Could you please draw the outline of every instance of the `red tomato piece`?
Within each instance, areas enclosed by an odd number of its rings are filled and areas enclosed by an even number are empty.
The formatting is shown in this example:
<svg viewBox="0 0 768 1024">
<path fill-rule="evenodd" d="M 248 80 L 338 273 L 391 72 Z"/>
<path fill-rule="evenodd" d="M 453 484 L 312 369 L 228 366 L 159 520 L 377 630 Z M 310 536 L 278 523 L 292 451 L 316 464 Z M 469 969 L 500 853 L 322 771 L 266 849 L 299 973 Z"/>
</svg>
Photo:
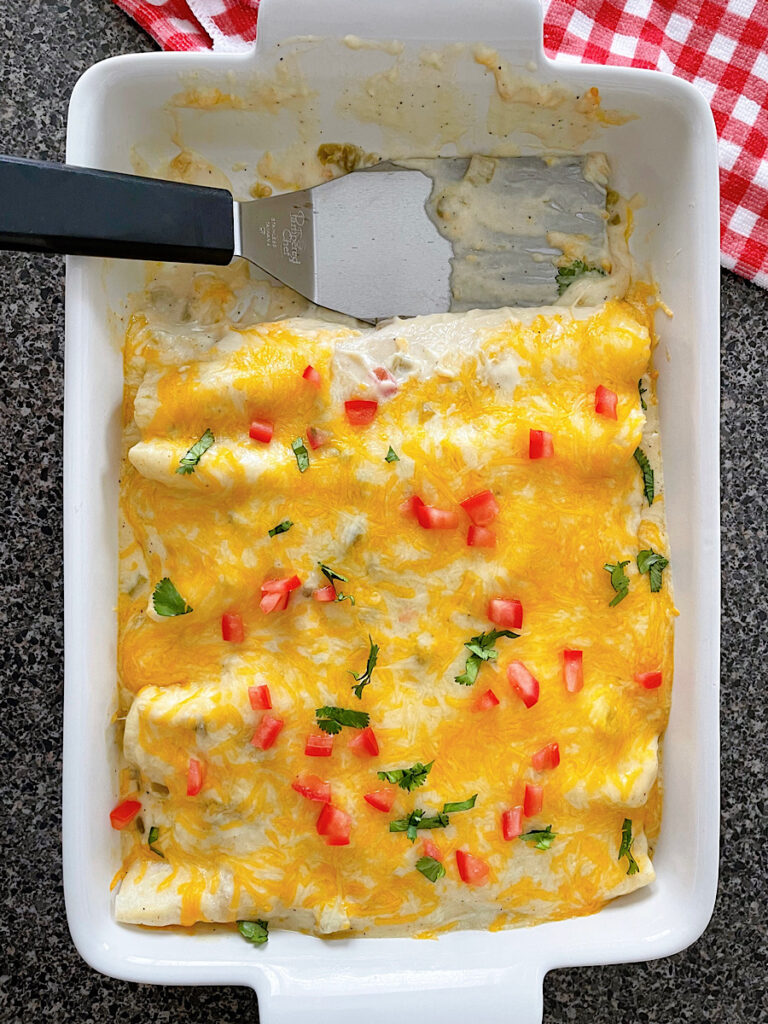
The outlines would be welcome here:
<svg viewBox="0 0 768 1024">
<path fill-rule="evenodd" d="M 319 734 L 308 734 L 305 746 L 305 756 L 321 757 L 332 756 L 334 736 L 320 732 Z"/>
<path fill-rule="evenodd" d="M 559 765 L 560 759 L 559 746 L 557 742 L 551 742 L 532 755 L 531 761 L 534 769 L 539 770 L 553 769 Z"/>
<path fill-rule="evenodd" d="M 524 796 L 524 802 L 523 806 L 525 817 L 531 817 L 541 812 L 543 805 L 543 787 L 539 785 L 526 784 Z"/>
<path fill-rule="evenodd" d="M 313 591 L 313 597 L 315 601 L 322 602 L 332 602 L 336 600 L 337 595 L 333 584 L 329 584 Z"/>
<path fill-rule="evenodd" d="M 510 841 L 518 837 L 522 834 L 523 806 L 516 806 L 503 812 L 502 817 L 502 829 L 503 837 L 506 841 Z"/>
<path fill-rule="evenodd" d="M 315 450 L 327 444 L 330 439 L 330 435 L 314 427 L 307 427 L 307 438 L 311 448 Z"/>
<path fill-rule="evenodd" d="M 364 795 L 364 800 L 377 810 L 384 812 L 390 812 L 396 796 L 396 789 L 389 788 L 370 792 Z"/>
<path fill-rule="evenodd" d="M 468 884 L 480 886 L 486 884 L 490 868 L 486 862 L 466 851 L 462 850 L 456 850 L 456 860 L 461 880 Z"/>
<path fill-rule="evenodd" d="M 500 702 L 498 698 L 492 690 L 490 688 L 477 699 L 475 703 L 475 709 L 480 711 L 487 710 L 498 705 Z"/>
<path fill-rule="evenodd" d="M 430 839 L 425 839 L 423 842 L 423 847 L 424 855 L 432 858 L 438 861 L 442 862 L 443 858 L 440 848 Z"/>
<path fill-rule="evenodd" d="M 142 808 L 142 804 L 138 801 L 129 799 L 122 802 L 112 809 L 109 816 L 112 827 L 117 830 L 122 830 L 134 819 Z"/>
<path fill-rule="evenodd" d="M 583 652 L 580 650 L 573 650 L 567 649 L 563 651 L 564 665 L 564 681 L 566 690 L 571 693 L 579 692 L 583 686 Z"/>
<path fill-rule="evenodd" d="M 290 577 L 280 578 L 271 578 L 264 581 L 261 586 L 261 593 L 287 593 L 297 588 L 301 585 L 301 580 L 296 574 Z"/>
<path fill-rule="evenodd" d="M 519 599 L 498 597 L 490 600 L 487 611 L 487 615 L 490 621 L 501 628 L 518 629 L 522 627 L 523 619 L 523 606 Z"/>
<path fill-rule="evenodd" d="M 536 704 L 539 698 L 539 683 L 521 661 L 512 661 L 507 667 L 507 677 L 511 686 L 521 699 L 528 709 Z"/>
<path fill-rule="evenodd" d="M 487 526 L 498 516 L 500 509 L 491 490 L 485 490 L 468 497 L 459 503 L 464 508 L 473 524 L 477 526 Z"/>
<path fill-rule="evenodd" d="M 319 390 L 321 386 L 321 377 L 318 371 L 313 366 L 309 365 L 303 370 L 302 377 Z"/>
<path fill-rule="evenodd" d="M 359 755 L 376 756 L 380 753 L 378 743 L 372 728 L 369 726 L 359 732 L 348 744 L 348 749 Z"/>
<path fill-rule="evenodd" d="M 203 784 L 204 772 L 202 763 L 198 759 L 190 758 L 188 765 L 187 784 L 187 796 L 194 796 L 198 795 L 202 788 Z"/>
<path fill-rule="evenodd" d="M 242 643 L 244 639 L 244 629 L 242 615 L 235 613 L 225 613 L 222 617 L 221 624 L 222 636 L 223 640 L 236 643 Z"/>
<path fill-rule="evenodd" d="M 552 434 L 546 431 L 531 429 L 529 435 L 529 458 L 533 459 L 548 458 L 554 455 L 553 439 Z"/>
<path fill-rule="evenodd" d="M 345 411 L 348 421 L 351 425 L 360 426 L 370 424 L 375 418 L 378 406 L 378 402 L 370 400 L 354 399 L 345 401 Z"/>
<path fill-rule="evenodd" d="M 284 610 L 288 606 L 290 595 L 289 593 L 268 593 L 263 595 L 260 603 L 260 607 L 263 612 L 268 614 L 274 611 Z"/>
<path fill-rule="evenodd" d="M 251 744 L 261 750 L 266 750 L 272 747 L 278 735 L 284 726 L 284 721 L 267 713 L 265 713 L 251 740 Z"/>
<path fill-rule="evenodd" d="M 403 514 L 410 515 L 416 517 L 418 508 L 423 507 L 425 502 L 417 495 L 413 495 L 401 504 L 400 509 Z"/>
<path fill-rule="evenodd" d="M 649 671 L 635 674 L 634 678 L 640 685 L 647 689 L 654 689 L 660 687 L 662 684 L 662 671 Z"/>
<path fill-rule="evenodd" d="M 474 525 L 469 526 L 467 538 L 467 545 L 476 547 L 493 548 L 496 546 L 496 534 L 488 528 Z"/>
<path fill-rule="evenodd" d="M 390 397 L 398 392 L 398 386 L 394 378 L 386 368 L 382 367 L 377 367 L 373 369 L 373 374 L 377 381 L 379 391 L 383 397 Z"/>
<path fill-rule="evenodd" d="M 253 710 L 268 709 L 272 709 L 272 703 L 269 688 L 267 685 L 248 686 L 248 692 L 250 704 Z"/>
<path fill-rule="evenodd" d="M 325 837 L 327 845 L 349 845 L 351 829 L 351 817 L 345 812 L 329 803 L 325 803 L 317 820 L 316 826 L 318 834 Z"/>
<path fill-rule="evenodd" d="M 599 384 L 595 392 L 595 409 L 597 413 L 611 419 L 617 420 L 617 405 L 618 397 L 617 393 Z"/>
<path fill-rule="evenodd" d="M 316 801 L 326 803 L 330 803 L 331 799 L 331 784 L 314 774 L 306 773 L 301 773 L 291 784 L 293 789 L 302 796 L 311 801 Z"/>
<path fill-rule="evenodd" d="M 273 436 L 274 428 L 274 424 L 269 421 L 254 420 L 251 423 L 249 431 L 250 438 L 266 444 L 270 442 Z"/>
<path fill-rule="evenodd" d="M 422 504 L 415 507 L 415 514 L 420 526 L 426 529 L 457 529 L 459 522 L 458 513 L 454 510 L 445 510 L 436 508 L 422 503 Z"/>
</svg>

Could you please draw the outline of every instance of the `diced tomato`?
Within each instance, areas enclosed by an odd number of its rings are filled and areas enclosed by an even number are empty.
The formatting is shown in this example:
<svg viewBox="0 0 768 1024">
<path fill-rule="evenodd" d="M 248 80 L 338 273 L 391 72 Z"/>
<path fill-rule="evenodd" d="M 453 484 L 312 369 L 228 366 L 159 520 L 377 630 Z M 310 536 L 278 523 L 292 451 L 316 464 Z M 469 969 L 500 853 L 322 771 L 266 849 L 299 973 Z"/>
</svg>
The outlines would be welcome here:
<svg viewBox="0 0 768 1024">
<path fill-rule="evenodd" d="M 563 651 L 564 665 L 564 681 L 566 690 L 571 693 L 579 692 L 583 686 L 583 663 L 582 665 L 583 653 L 581 650 L 573 650 L 567 649 Z"/>
<path fill-rule="evenodd" d="M 330 803 L 331 797 L 331 784 L 314 774 L 306 773 L 301 773 L 291 784 L 293 789 L 302 796 L 311 801 L 316 801 L 326 803 Z"/>
<path fill-rule="evenodd" d="M 315 450 L 327 444 L 330 439 L 330 435 L 314 427 L 307 427 L 307 439 L 310 446 L 313 450 Z"/>
<path fill-rule="evenodd" d="M 486 862 L 464 850 L 456 850 L 456 861 L 461 879 L 466 883 L 480 886 L 487 883 L 489 871 L 489 866 Z"/>
<path fill-rule="evenodd" d="M 454 510 L 447 510 L 439 509 L 428 505 L 422 504 L 415 507 L 415 514 L 420 526 L 426 529 L 454 529 L 458 527 L 459 520 L 458 513 Z"/>
<path fill-rule="evenodd" d="M 522 834 L 523 810 L 523 806 L 516 806 L 503 812 L 502 817 L 502 829 L 503 837 L 506 841 L 510 841 L 518 837 Z"/>
<path fill-rule="evenodd" d="M 274 428 L 274 424 L 269 421 L 254 420 L 250 423 L 249 436 L 253 439 L 266 444 L 270 442 L 273 436 Z"/>
<path fill-rule="evenodd" d="M 322 602 L 332 602 L 336 600 L 337 595 L 333 584 L 329 584 L 313 591 L 313 597 L 315 601 Z"/>
<path fill-rule="evenodd" d="M 401 504 L 400 509 L 404 514 L 416 517 L 418 508 L 423 507 L 425 502 L 417 495 L 413 495 Z"/>
<path fill-rule="evenodd" d="M 557 742 L 551 742 L 532 755 L 531 761 L 534 769 L 541 771 L 541 770 L 552 769 L 558 766 L 560 762 L 559 746 Z"/>
<path fill-rule="evenodd" d="M 378 383 L 378 388 L 383 397 L 390 397 L 398 392 L 398 386 L 394 378 L 386 368 L 382 367 L 376 367 L 372 372 Z"/>
<path fill-rule="evenodd" d="M 511 686 L 521 699 L 528 709 L 536 704 L 539 698 L 539 683 L 521 661 L 512 661 L 507 667 L 507 677 Z"/>
<path fill-rule="evenodd" d="M 487 614 L 490 621 L 501 628 L 518 629 L 522 627 L 523 619 L 523 607 L 520 600 L 512 598 L 497 597 L 490 600 L 488 607 Z"/>
<path fill-rule="evenodd" d="M 204 772 L 202 763 L 198 759 L 190 758 L 188 765 L 187 784 L 187 796 L 197 796 L 202 789 L 203 783 Z"/>
<path fill-rule="evenodd" d="M 223 640 L 236 643 L 242 643 L 244 639 L 244 628 L 241 614 L 231 613 L 225 613 L 222 617 L 221 623 L 222 635 Z"/>
<path fill-rule="evenodd" d="M 249 686 L 248 691 L 249 699 L 251 707 L 255 710 L 266 709 L 272 709 L 272 702 L 268 685 L 258 685 L 256 686 Z"/>
<path fill-rule="evenodd" d="M 345 401 L 345 412 L 349 423 L 356 426 L 367 425 L 371 423 L 375 418 L 378 406 L 378 402 L 370 400 L 355 399 Z"/>
<path fill-rule="evenodd" d="M 284 610 L 288 606 L 290 593 L 268 593 L 264 594 L 260 602 L 260 607 L 263 612 L 268 614 L 274 611 Z"/>
<path fill-rule="evenodd" d="M 298 588 L 301 584 L 301 580 L 296 574 L 290 577 L 267 579 L 261 584 L 261 593 L 286 593 Z"/>
<path fill-rule="evenodd" d="M 529 458 L 533 459 L 548 458 L 554 455 L 553 439 L 552 434 L 546 431 L 531 429 L 529 435 Z"/>
<path fill-rule="evenodd" d="M 498 515 L 500 510 L 492 492 L 488 489 L 468 497 L 459 503 L 464 508 L 473 524 L 477 526 L 488 526 Z"/>
<path fill-rule="evenodd" d="M 430 839 L 425 839 L 423 842 L 423 847 L 424 855 L 432 858 L 438 861 L 442 862 L 443 856 L 439 847 Z"/>
<path fill-rule="evenodd" d="M 305 756 L 323 757 L 331 756 L 333 749 L 333 744 L 334 738 L 331 734 L 320 733 L 318 734 L 308 734 L 305 746 Z"/>
<path fill-rule="evenodd" d="M 473 525 L 468 528 L 467 545 L 476 547 L 493 548 L 496 546 L 496 534 L 489 528 Z"/>
<path fill-rule="evenodd" d="M 378 743 L 372 728 L 369 726 L 359 732 L 348 744 L 348 749 L 359 755 L 377 756 L 379 753 L 379 748 Z"/>
<path fill-rule="evenodd" d="M 617 405 L 618 397 L 615 392 L 599 384 L 595 392 L 595 407 L 596 413 L 615 420 L 617 419 Z"/>
<path fill-rule="evenodd" d="M 262 750 L 266 750 L 272 747 L 277 736 L 283 728 L 284 724 L 283 720 L 266 713 L 263 717 L 253 736 L 251 741 L 252 745 Z"/>
<path fill-rule="evenodd" d="M 302 377 L 319 390 L 321 386 L 321 378 L 319 373 L 313 366 L 308 365 L 302 373 Z"/>
<path fill-rule="evenodd" d="M 350 840 L 351 826 L 351 817 L 345 812 L 327 802 L 323 807 L 317 820 L 316 826 L 318 834 L 325 837 L 327 845 L 348 845 Z"/>
<path fill-rule="evenodd" d="M 112 809 L 109 816 L 112 827 L 117 830 L 121 830 L 131 823 L 142 808 L 142 804 L 138 801 L 129 799 L 122 802 Z"/>
<path fill-rule="evenodd" d="M 487 710 L 498 705 L 500 702 L 498 698 L 492 690 L 490 688 L 477 699 L 475 703 L 475 709 L 480 711 Z"/>
<path fill-rule="evenodd" d="M 526 784 L 524 796 L 524 804 L 523 806 L 525 817 L 531 817 L 541 812 L 543 805 L 543 787 L 539 785 Z"/>
<path fill-rule="evenodd" d="M 647 689 L 654 689 L 660 687 L 662 684 L 662 671 L 649 671 L 635 674 L 634 678 L 640 685 Z"/>
<path fill-rule="evenodd" d="M 396 796 L 396 790 L 392 788 L 378 790 L 373 791 L 364 795 L 364 800 L 377 810 L 384 812 L 390 812 Z"/>
</svg>

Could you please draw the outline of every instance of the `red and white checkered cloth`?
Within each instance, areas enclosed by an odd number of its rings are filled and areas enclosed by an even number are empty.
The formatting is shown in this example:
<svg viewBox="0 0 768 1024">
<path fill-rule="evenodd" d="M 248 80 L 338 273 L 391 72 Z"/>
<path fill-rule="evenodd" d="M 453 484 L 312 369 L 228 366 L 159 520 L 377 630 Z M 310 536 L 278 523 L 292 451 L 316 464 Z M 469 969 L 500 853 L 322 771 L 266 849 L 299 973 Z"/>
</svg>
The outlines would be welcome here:
<svg viewBox="0 0 768 1024">
<path fill-rule="evenodd" d="M 710 103 L 718 131 L 721 187 L 721 263 L 764 287 L 768 287 L 768 0 L 542 0 L 545 12 L 544 41 L 547 53 L 555 58 L 655 69 L 680 76 L 693 83 Z M 249 48 L 255 40 L 258 0 L 114 0 L 146 29 L 164 49 L 181 50 L 213 49 L 232 52 Z"/>
</svg>

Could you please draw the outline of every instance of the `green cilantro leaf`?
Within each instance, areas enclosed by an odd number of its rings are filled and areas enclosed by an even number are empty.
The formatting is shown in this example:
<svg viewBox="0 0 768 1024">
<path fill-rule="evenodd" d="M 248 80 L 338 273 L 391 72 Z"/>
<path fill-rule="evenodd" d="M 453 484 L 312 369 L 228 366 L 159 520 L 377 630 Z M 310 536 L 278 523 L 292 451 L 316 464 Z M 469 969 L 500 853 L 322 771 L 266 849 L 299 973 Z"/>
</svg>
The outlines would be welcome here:
<svg viewBox="0 0 768 1024">
<path fill-rule="evenodd" d="M 443 813 L 456 813 L 474 808 L 478 794 L 476 793 L 471 797 L 463 801 L 445 803 L 443 807 Z"/>
<path fill-rule="evenodd" d="M 416 869 L 429 880 L 434 883 L 439 879 L 445 876 L 446 872 L 445 868 L 442 863 L 433 857 L 423 856 L 416 863 Z"/>
<path fill-rule="evenodd" d="M 187 452 L 180 461 L 175 473 L 182 475 L 192 474 L 200 460 L 201 456 L 214 444 L 215 438 L 209 427 L 199 439 Z"/>
<path fill-rule="evenodd" d="M 348 578 L 337 573 L 329 567 L 321 562 L 318 562 L 321 571 L 332 585 L 335 579 L 342 582 L 348 582 Z"/>
<path fill-rule="evenodd" d="M 661 554 L 655 552 L 651 549 L 647 549 L 639 552 L 637 556 L 637 564 L 639 572 L 642 574 L 648 573 L 651 592 L 655 593 L 660 591 L 662 586 L 662 576 L 664 569 L 669 565 L 669 560 Z"/>
<path fill-rule="evenodd" d="M 524 841 L 534 844 L 534 848 L 542 850 L 546 850 L 550 848 L 557 834 L 552 831 L 552 826 L 548 825 L 544 830 L 532 830 L 526 833 L 521 834 L 519 838 Z"/>
<path fill-rule="evenodd" d="M 308 469 L 310 464 L 308 451 L 301 437 L 297 437 L 291 444 L 291 447 L 296 459 L 299 470 L 302 474 Z"/>
<path fill-rule="evenodd" d="M 152 598 L 154 610 L 158 615 L 167 617 L 185 615 L 193 611 L 192 607 L 187 604 L 169 578 L 165 577 L 157 583 L 154 589 Z"/>
<path fill-rule="evenodd" d="M 390 833 L 405 832 L 410 841 L 414 842 L 417 836 L 417 830 L 423 829 L 446 828 L 449 823 L 449 816 L 443 812 L 433 816 L 426 817 L 424 811 L 417 808 L 405 818 L 393 820 L 389 824 Z"/>
<path fill-rule="evenodd" d="M 643 382 L 642 377 L 638 382 L 638 389 L 641 406 L 642 410 L 645 411 L 647 410 L 647 404 L 643 396 L 647 393 L 647 389 L 643 386 Z"/>
<path fill-rule="evenodd" d="M 369 653 L 365 672 L 358 674 L 348 671 L 358 683 L 352 689 L 358 699 L 362 699 L 362 693 L 365 687 L 370 684 L 373 671 L 376 665 L 379 651 L 378 645 L 374 644 L 369 634 Z"/>
<path fill-rule="evenodd" d="M 152 826 L 149 830 L 148 837 L 148 841 L 147 839 L 149 849 L 154 853 L 162 858 L 165 858 L 165 854 L 154 846 L 158 842 L 160 829 L 156 826 Z"/>
<path fill-rule="evenodd" d="M 237 924 L 240 934 L 248 941 L 256 945 L 264 945 L 268 940 L 268 922 L 263 920 L 258 920 L 254 921 L 238 921 Z"/>
<path fill-rule="evenodd" d="M 631 851 L 631 847 L 633 842 L 632 835 L 632 820 L 627 818 L 623 820 L 621 842 L 618 856 L 618 860 L 625 856 L 627 857 L 628 861 L 627 875 L 633 875 L 639 872 L 639 867 Z"/>
<path fill-rule="evenodd" d="M 340 593 L 337 594 L 336 601 L 341 602 L 348 599 L 353 607 L 356 603 L 354 595 L 348 594 Z"/>
<path fill-rule="evenodd" d="M 389 463 L 400 461 L 399 457 L 390 444 L 386 457 L 385 455 L 385 461 Z"/>
<path fill-rule="evenodd" d="M 454 678 L 460 685 L 471 685 L 475 682 L 482 662 L 497 659 L 498 653 L 495 648 L 496 641 L 501 637 L 518 638 L 519 634 L 506 630 L 492 630 L 487 633 L 483 633 L 470 639 L 464 645 L 470 652 L 470 656 L 466 662 L 464 673 Z"/>
<path fill-rule="evenodd" d="M 608 563 L 604 564 L 603 568 L 611 574 L 611 586 L 615 592 L 615 596 L 609 603 L 610 608 L 620 603 L 627 595 L 629 590 L 630 582 L 624 571 L 624 567 L 628 565 L 629 560 L 618 562 L 614 564 Z"/>
<path fill-rule="evenodd" d="M 322 731 L 332 735 L 338 734 L 344 726 L 359 729 L 365 729 L 369 724 L 370 718 L 369 713 L 336 707 L 326 706 L 316 710 L 317 725 Z"/>
<path fill-rule="evenodd" d="M 294 525 L 292 521 L 288 519 L 282 521 L 267 532 L 270 538 L 286 532 Z"/>
<path fill-rule="evenodd" d="M 397 785 L 405 791 L 410 791 L 423 785 L 434 763 L 434 760 L 426 764 L 417 762 L 409 768 L 377 772 L 377 777 L 382 780 Z"/>
<path fill-rule="evenodd" d="M 650 507 L 653 502 L 655 494 L 654 479 L 654 472 L 647 457 L 643 451 L 639 447 L 634 451 L 633 456 L 641 468 L 644 488 L 644 494 Z"/>
<path fill-rule="evenodd" d="M 558 288 L 558 296 L 562 295 L 571 284 L 582 276 L 593 273 L 605 276 L 606 271 L 598 266 L 590 265 L 580 259 L 576 259 L 569 264 L 559 267 L 557 271 L 556 281 Z"/>
</svg>

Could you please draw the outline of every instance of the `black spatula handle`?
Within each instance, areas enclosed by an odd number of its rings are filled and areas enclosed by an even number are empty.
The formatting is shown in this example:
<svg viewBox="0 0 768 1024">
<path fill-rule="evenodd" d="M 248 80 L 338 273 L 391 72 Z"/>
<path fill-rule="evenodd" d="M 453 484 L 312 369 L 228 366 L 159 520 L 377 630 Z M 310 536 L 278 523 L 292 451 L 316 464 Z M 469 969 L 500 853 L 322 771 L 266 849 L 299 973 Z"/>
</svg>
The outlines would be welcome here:
<svg viewBox="0 0 768 1024">
<path fill-rule="evenodd" d="M 231 262 L 235 245 L 233 199 L 227 190 L 182 184 L 106 171 L 0 156 L 0 248 L 23 251 L 223 265 Z"/>
</svg>

